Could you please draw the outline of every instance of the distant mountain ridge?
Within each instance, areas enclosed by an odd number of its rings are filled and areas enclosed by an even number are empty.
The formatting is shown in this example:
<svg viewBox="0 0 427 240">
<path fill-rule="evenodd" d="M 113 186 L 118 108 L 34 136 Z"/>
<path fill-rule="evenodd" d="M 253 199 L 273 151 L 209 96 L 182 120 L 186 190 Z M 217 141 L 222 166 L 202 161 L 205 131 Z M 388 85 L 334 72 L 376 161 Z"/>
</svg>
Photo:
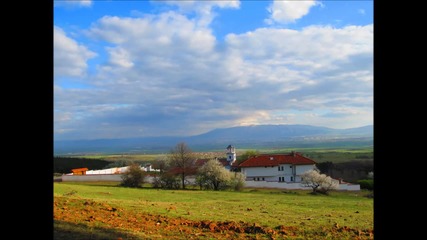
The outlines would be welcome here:
<svg viewBox="0 0 427 240">
<path fill-rule="evenodd" d="M 231 144 L 235 145 L 239 148 L 250 148 L 274 146 L 305 146 L 310 147 L 316 145 L 335 144 L 372 144 L 373 140 L 373 125 L 346 129 L 337 129 L 307 125 L 255 125 L 251 126 L 242 126 L 216 129 L 199 135 L 180 137 L 150 137 L 119 139 L 76 140 L 70 140 L 54 141 L 54 155 L 70 154 L 95 153 L 120 153 L 167 152 L 171 149 L 179 142 L 184 141 L 194 150 L 209 150 L 222 149 Z"/>
</svg>

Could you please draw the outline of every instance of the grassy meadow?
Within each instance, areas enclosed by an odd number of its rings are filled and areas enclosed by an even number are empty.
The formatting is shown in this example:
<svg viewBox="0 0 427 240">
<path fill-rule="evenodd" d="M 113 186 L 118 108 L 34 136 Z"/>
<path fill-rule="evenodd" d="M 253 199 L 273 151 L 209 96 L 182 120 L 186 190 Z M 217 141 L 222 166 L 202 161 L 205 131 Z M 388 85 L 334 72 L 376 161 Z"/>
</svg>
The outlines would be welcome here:
<svg viewBox="0 0 427 240">
<path fill-rule="evenodd" d="M 192 233 L 186 237 L 182 235 L 182 231 L 170 229 L 168 233 L 151 229 L 152 233 L 147 235 L 147 231 L 123 227 L 123 222 L 116 227 L 106 222 L 93 225 L 93 221 L 77 217 L 68 221 L 66 217 L 57 217 L 67 211 L 71 206 L 56 209 L 55 215 L 57 218 L 54 223 L 57 236 L 65 236 L 64 232 L 57 229 L 72 224 L 74 230 L 69 229 L 63 231 L 83 235 L 82 231 L 96 231 L 95 227 L 103 226 L 110 231 L 119 231 L 118 236 L 128 236 L 127 239 L 160 239 L 168 234 L 167 238 L 180 239 L 196 239 L 248 239 L 308 239 L 373 239 L 369 234 L 363 234 L 363 231 L 373 231 L 373 199 L 365 196 L 369 193 L 364 191 L 354 192 L 332 192 L 328 195 L 310 195 L 309 191 L 299 190 L 253 189 L 245 189 L 241 192 L 225 191 L 175 190 L 161 190 L 148 187 L 136 189 L 120 187 L 117 182 L 113 183 L 87 183 L 55 182 L 54 187 L 54 201 L 82 201 L 86 203 L 73 211 L 83 211 L 88 200 L 98 203 L 108 204 L 109 208 L 121 208 L 124 214 L 142 214 L 139 220 L 143 216 L 161 216 L 172 219 L 183 219 L 194 222 L 201 222 L 205 221 L 246 223 L 269 229 L 278 229 L 280 225 L 295 229 L 290 232 L 272 236 L 267 234 L 227 235 L 224 230 L 215 235 L 211 235 L 213 230 L 200 233 Z M 111 238 L 94 237 L 102 235 L 91 235 L 91 239 L 109 239 Z M 135 234 L 130 237 L 126 234 Z M 146 230 L 148 225 L 143 225 Z"/>
<path fill-rule="evenodd" d="M 237 157 L 249 150 L 256 150 L 261 154 L 271 154 L 288 153 L 292 151 L 297 151 L 319 163 L 329 161 L 335 163 L 337 163 L 355 160 L 373 160 L 374 156 L 373 147 L 366 147 L 362 148 L 296 148 L 254 149 L 239 149 L 236 151 Z M 129 161 L 144 162 L 151 163 L 164 155 L 161 154 L 90 154 L 86 155 L 78 155 L 72 156 L 77 158 L 100 159 L 114 162 L 115 161 L 120 161 L 124 160 Z M 199 152 L 195 152 L 196 155 L 201 158 L 206 158 L 219 157 L 217 158 L 225 157 L 225 150 L 223 151 Z"/>
</svg>

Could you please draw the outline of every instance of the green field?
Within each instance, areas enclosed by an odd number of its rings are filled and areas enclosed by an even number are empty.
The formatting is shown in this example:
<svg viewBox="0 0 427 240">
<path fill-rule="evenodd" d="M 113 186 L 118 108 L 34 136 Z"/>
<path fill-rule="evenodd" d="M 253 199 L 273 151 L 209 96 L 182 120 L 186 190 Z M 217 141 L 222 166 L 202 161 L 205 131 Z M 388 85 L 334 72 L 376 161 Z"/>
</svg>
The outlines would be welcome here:
<svg viewBox="0 0 427 240">
<path fill-rule="evenodd" d="M 373 199 L 365 196 L 369 193 L 364 191 L 356 192 L 332 192 L 328 195 L 311 195 L 308 191 L 296 190 L 291 191 L 264 189 L 246 189 L 242 192 L 220 191 L 178 190 L 159 190 L 148 187 L 137 189 L 119 187 L 117 183 L 74 183 L 60 182 L 54 184 L 54 198 L 89 199 L 93 201 L 107 203 L 112 206 L 119 206 L 124 209 L 150 214 L 155 214 L 172 218 L 181 217 L 189 220 L 200 221 L 206 220 L 217 221 L 241 221 L 266 227 L 274 228 L 281 225 L 303 227 L 304 233 L 316 239 L 319 229 L 330 229 L 334 226 L 343 226 L 360 230 L 373 229 Z M 345 235 L 340 235 L 345 239 Z"/>
<path fill-rule="evenodd" d="M 312 159 L 319 163 L 329 161 L 335 163 L 337 163 L 355 160 L 373 160 L 374 156 L 374 152 L 373 147 L 366 147 L 362 148 L 296 148 L 254 149 L 238 149 L 236 153 L 237 157 L 249 150 L 257 150 L 261 154 L 271 154 L 288 153 L 292 151 L 301 152 L 303 155 Z M 95 159 L 101 159 L 109 161 L 129 160 L 132 161 L 152 163 L 156 159 L 164 155 L 158 154 L 110 154 L 112 155 L 104 154 L 95 154 L 93 155 L 77 155 L 72 157 Z M 202 158 L 205 158 L 213 156 L 218 157 L 225 157 L 225 151 L 217 151 L 215 152 L 196 152 L 195 154 Z"/>
</svg>

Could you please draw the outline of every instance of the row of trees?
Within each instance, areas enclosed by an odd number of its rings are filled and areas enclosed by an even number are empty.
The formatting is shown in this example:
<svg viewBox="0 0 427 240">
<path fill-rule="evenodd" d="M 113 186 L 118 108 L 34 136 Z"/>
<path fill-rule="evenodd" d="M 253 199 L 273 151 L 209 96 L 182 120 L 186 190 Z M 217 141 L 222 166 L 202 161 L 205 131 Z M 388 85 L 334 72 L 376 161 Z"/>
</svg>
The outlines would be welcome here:
<svg viewBox="0 0 427 240">
<path fill-rule="evenodd" d="M 223 167 L 221 163 L 213 158 L 209 160 L 201 166 L 196 166 L 196 157 L 190 148 L 183 142 L 176 144 L 175 149 L 172 149 L 169 155 L 158 158 L 153 164 L 161 171 L 155 175 L 154 174 L 153 187 L 157 188 L 174 189 L 180 188 L 185 189 L 189 183 L 188 178 L 190 176 L 195 176 L 195 183 L 202 189 L 222 190 L 229 189 L 240 190 L 244 185 L 244 174 L 237 172 L 231 172 Z M 138 164 L 131 164 L 127 172 L 122 175 L 123 180 L 121 185 L 132 187 L 138 187 L 144 183 L 145 176 L 145 172 L 141 170 Z"/>
<path fill-rule="evenodd" d="M 157 188 L 174 189 L 180 188 L 185 189 L 188 183 L 187 178 L 190 176 L 195 176 L 195 182 L 201 189 L 220 190 L 231 189 L 240 190 L 244 187 L 245 177 L 241 172 L 231 172 L 223 167 L 221 163 L 215 159 L 210 159 L 201 166 L 196 166 L 196 158 L 191 149 L 183 142 L 177 144 L 168 156 L 164 156 L 156 160 L 155 164 L 160 171 L 160 173 L 154 176 L 153 187 Z M 338 183 L 325 174 L 323 174 L 317 169 L 305 172 L 301 175 L 302 179 L 302 184 L 307 187 L 311 187 L 314 193 L 322 193 L 326 194 L 331 190 L 338 189 Z M 132 187 L 138 187 L 144 182 L 145 172 L 141 170 L 140 165 L 134 162 L 122 176 L 123 180 L 122 185 Z M 258 152 L 249 152 L 247 158 L 252 154 L 256 155 Z"/>
<path fill-rule="evenodd" d="M 357 183 L 360 179 L 361 180 L 369 178 L 369 174 L 373 172 L 373 160 L 353 160 L 350 161 L 335 163 L 329 161 L 318 163 L 317 162 L 316 166 L 320 171 L 322 173 L 337 179 L 340 178 L 346 179 L 347 182 Z"/>
</svg>

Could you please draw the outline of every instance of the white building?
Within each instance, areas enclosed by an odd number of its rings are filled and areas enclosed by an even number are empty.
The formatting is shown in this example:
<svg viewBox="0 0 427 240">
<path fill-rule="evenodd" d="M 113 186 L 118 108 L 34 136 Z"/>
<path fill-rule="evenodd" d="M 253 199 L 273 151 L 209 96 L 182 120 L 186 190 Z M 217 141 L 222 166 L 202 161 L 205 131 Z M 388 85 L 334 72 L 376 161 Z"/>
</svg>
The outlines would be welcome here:
<svg viewBox="0 0 427 240">
<path fill-rule="evenodd" d="M 240 164 L 239 167 L 245 176 L 247 181 L 257 181 L 280 182 L 297 183 L 301 182 L 301 174 L 307 171 L 315 168 L 316 162 L 295 152 L 291 152 L 290 154 L 269 154 L 256 156 L 248 159 Z"/>
</svg>

